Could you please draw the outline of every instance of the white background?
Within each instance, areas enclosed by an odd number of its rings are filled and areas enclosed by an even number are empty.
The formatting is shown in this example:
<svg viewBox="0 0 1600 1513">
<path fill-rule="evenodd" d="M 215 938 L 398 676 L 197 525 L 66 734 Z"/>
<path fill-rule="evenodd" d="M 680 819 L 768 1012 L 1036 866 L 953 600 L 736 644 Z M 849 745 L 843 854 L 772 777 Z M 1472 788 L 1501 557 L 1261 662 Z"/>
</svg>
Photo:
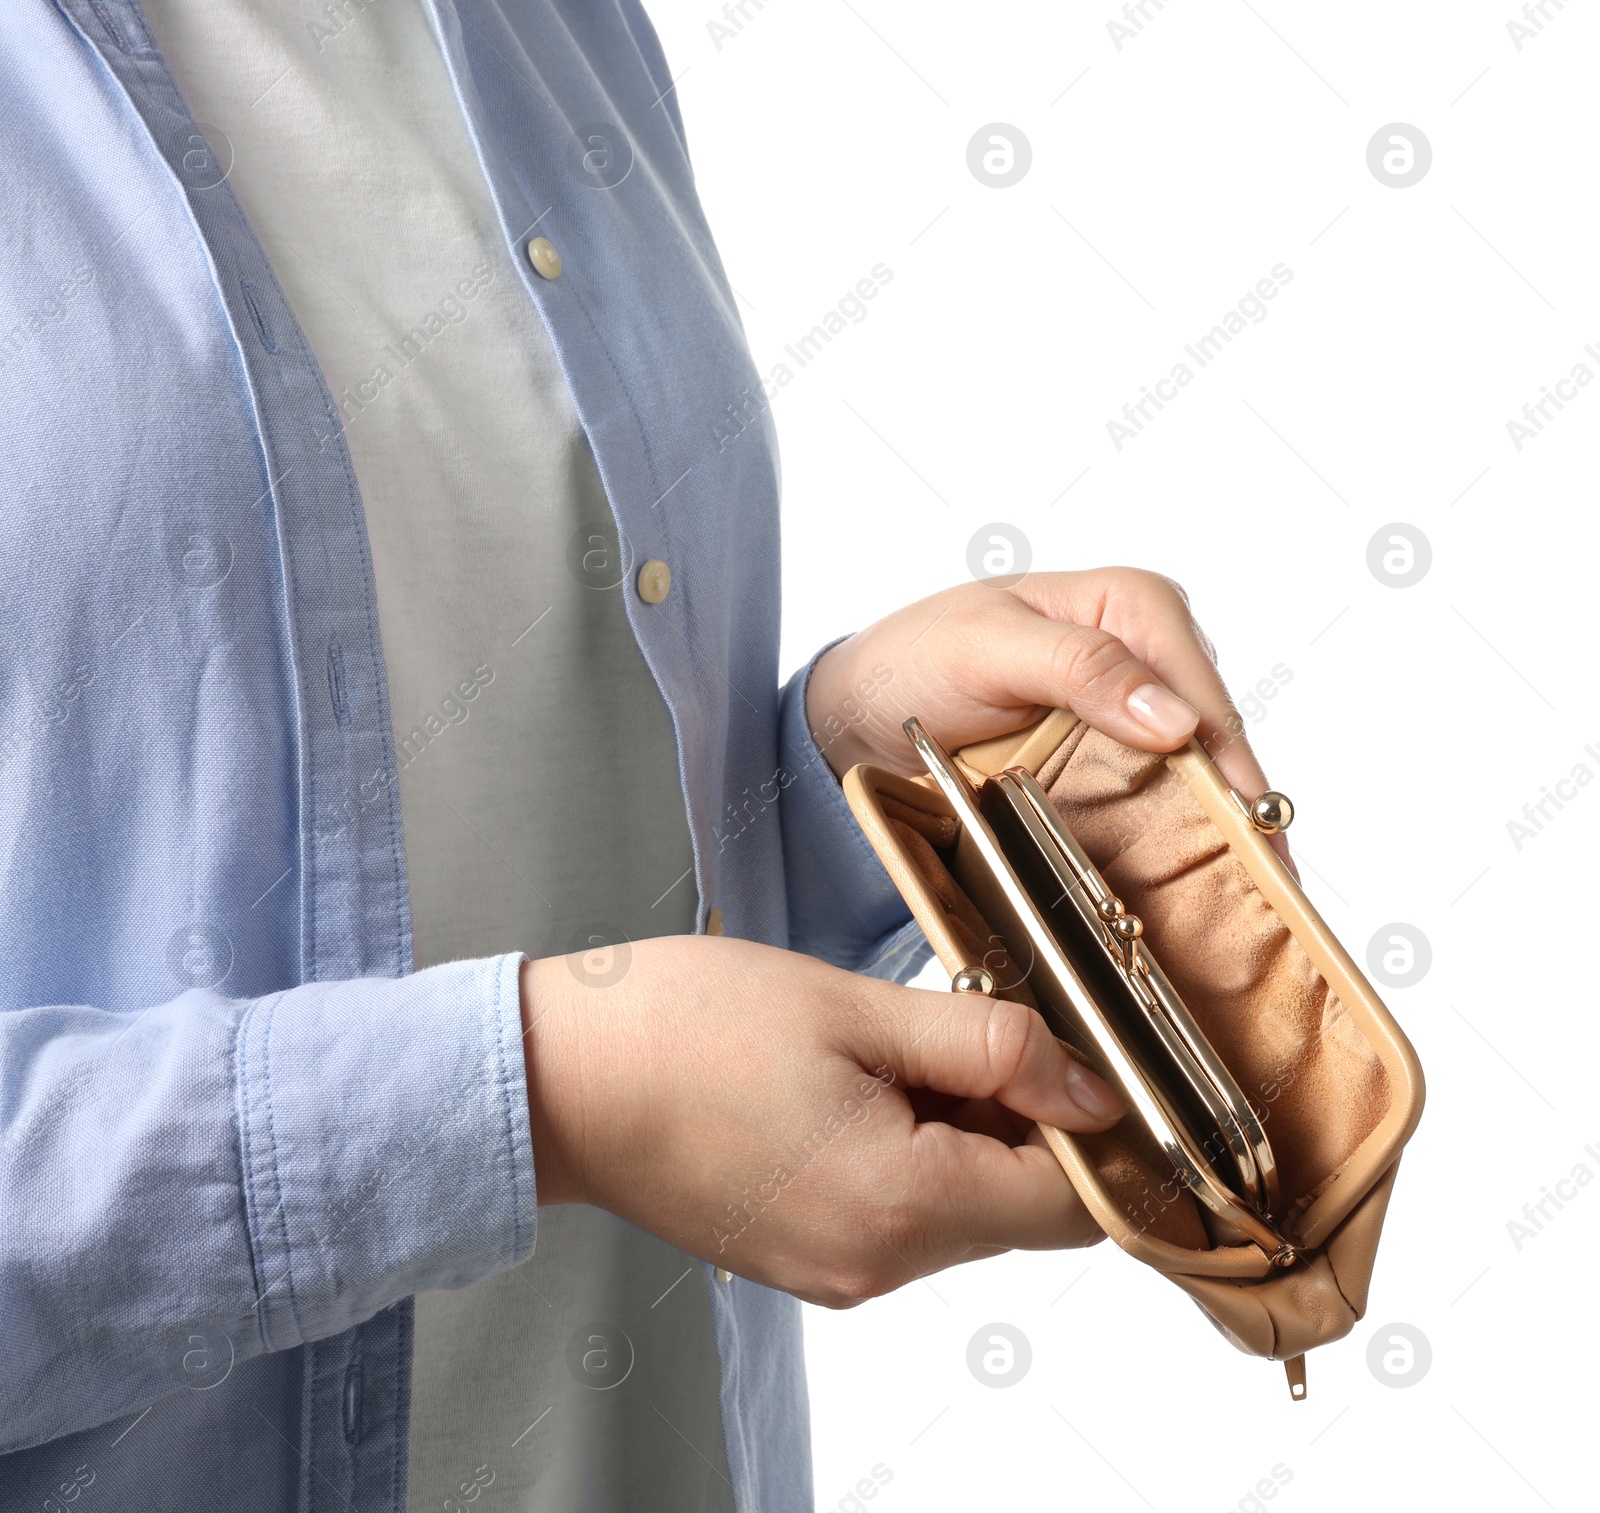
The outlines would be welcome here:
<svg viewBox="0 0 1600 1513">
<path fill-rule="evenodd" d="M 920 5 L 894 0 L 769 0 L 717 46 L 708 0 L 655 0 L 707 206 L 763 372 L 880 262 L 894 278 L 774 403 L 785 466 L 785 666 L 881 613 L 965 576 L 968 539 L 995 520 L 1021 528 L 1040 568 L 1137 562 L 1181 580 L 1240 694 L 1281 662 L 1293 672 L 1250 729 L 1272 779 L 1298 801 L 1294 842 L 1314 900 L 1360 960 L 1379 928 L 1399 921 L 1427 937 L 1433 964 L 1421 982 L 1386 994 L 1427 1067 L 1431 1098 L 1392 1205 L 1366 1321 L 1310 1359 L 1310 1400 L 1292 1404 L 1279 1366 L 1238 1355 L 1173 1286 L 1114 1251 L 1016 1256 L 947 1272 L 848 1314 L 808 1313 L 818 1507 L 837 1510 L 876 1463 L 893 1476 L 869 1506 L 903 1513 L 993 1507 L 1249 1510 L 1256 1482 L 1281 1471 L 1270 1507 L 1594 1508 L 1596 1181 L 1516 1247 L 1507 1224 L 1580 1162 L 1600 1177 L 1590 859 L 1600 824 L 1600 783 L 1583 789 L 1518 848 L 1506 826 L 1580 762 L 1600 776 L 1600 710 L 1592 693 L 1596 384 L 1517 451 L 1506 425 L 1600 343 L 1595 277 L 1595 91 L 1600 11 L 1570 2 L 1517 50 L 1511 3 L 1291 6 L 1280 0 L 1170 0 L 1118 51 L 1107 31 L 1113 5 Z M 1212 365 L 1119 453 L 1105 426 L 1280 262 L 1294 278 Z M 1013 1388 L 982 1386 L 965 1365 L 968 1339 L 995 1320 L 1024 1331 L 1034 1364 Z M 1380 183 L 1366 163 L 1368 139 L 1391 122 L 1410 123 L 1432 142 L 1432 169 L 1409 189 Z M 980 184 L 967 167 L 968 139 L 998 121 L 1031 141 L 1032 169 L 1004 190 Z M 1384 1386 L 1366 1365 L 1373 1334 L 1396 1321 L 1423 1332 L 1433 1365 L 1414 1386 Z M 1367 568 L 1368 540 L 1395 521 L 1431 543 L 1432 567 L 1417 585 L 1396 589 Z"/>
</svg>

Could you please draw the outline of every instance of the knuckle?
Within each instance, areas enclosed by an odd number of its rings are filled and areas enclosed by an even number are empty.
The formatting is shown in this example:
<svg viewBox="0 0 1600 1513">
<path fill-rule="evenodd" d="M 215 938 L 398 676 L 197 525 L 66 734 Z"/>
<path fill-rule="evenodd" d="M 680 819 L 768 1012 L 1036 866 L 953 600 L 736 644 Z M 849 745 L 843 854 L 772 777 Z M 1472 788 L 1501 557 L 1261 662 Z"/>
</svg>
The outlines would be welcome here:
<svg viewBox="0 0 1600 1513">
<path fill-rule="evenodd" d="M 1002 1088 L 1014 1081 L 1034 1051 L 1037 1036 L 1045 1027 L 1038 1013 L 1026 1005 L 997 998 L 989 1006 L 984 1027 L 984 1049 L 988 1081 L 993 1091 Z"/>
<path fill-rule="evenodd" d="M 850 1296 L 843 1293 L 830 1293 L 822 1296 L 819 1300 L 821 1305 L 833 1311 L 846 1311 L 858 1307 L 862 1303 L 868 1300 L 865 1296 Z"/>
<path fill-rule="evenodd" d="M 1076 632 L 1058 641 L 1053 658 L 1052 674 L 1059 685 L 1082 697 L 1112 701 L 1123 684 L 1129 683 L 1133 665 L 1130 656 L 1122 642 L 1107 632 L 1092 628 L 1079 628 Z"/>
<path fill-rule="evenodd" d="M 1112 565 L 1100 571 L 1101 588 L 1108 598 L 1140 599 L 1149 593 L 1154 582 L 1159 581 L 1159 575 L 1148 569 L 1126 565 Z"/>
<path fill-rule="evenodd" d="M 1167 595 L 1173 599 L 1187 611 L 1191 608 L 1190 596 L 1182 584 L 1172 577 L 1161 574 L 1152 574 L 1153 579 Z"/>
<path fill-rule="evenodd" d="M 1124 600 L 1131 605 L 1160 607 L 1164 605 L 1177 608 L 1187 615 L 1191 607 L 1188 592 L 1178 580 L 1154 570 L 1128 566 L 1105 569 L 1104 587 L 1107 597 Z"/>
<path fill-rule="evenodd" d="M 1090 584 L 1102 598 L 1111 599 L 1130 590 L 1141 570 L 1128 566 L 1112 564 L 1096 567 L 1090 576 Z"/>
<path fill-rule="evenodd" d="M 829 1274 L 821 1283 L 818 1294 L 823 1305 L 837 1311 L 852 1308 L 883 1294 L 887 1288 L 874 1268 L 867 1266 L 843 1267 Z"/>
</svg>

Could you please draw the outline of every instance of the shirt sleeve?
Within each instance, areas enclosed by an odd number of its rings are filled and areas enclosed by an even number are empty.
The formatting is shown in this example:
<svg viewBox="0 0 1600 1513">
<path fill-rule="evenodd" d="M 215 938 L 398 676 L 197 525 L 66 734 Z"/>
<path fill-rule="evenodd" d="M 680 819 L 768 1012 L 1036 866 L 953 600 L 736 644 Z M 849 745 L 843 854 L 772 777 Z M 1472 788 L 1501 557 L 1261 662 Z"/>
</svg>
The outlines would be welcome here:
<svg viewBox="0 0 1600 1513">
<path fill-rule="evenodd" d="M 840 785 L 807 723 L 805 696 L 810 677 L 827 646 L 791 677 L 781 694 L 779 713 L 780 774 L 790 778 L 778 808 L 782 826 L 790 947 L 852 971 L 901 982 L 909 981 L 932 955 L 929 945 L 849 808 Z"/>
<path fill-rule="evenodd" d="M 405 978 L 316 983 L 249 1001 L 197 990 L 138 1012 L 114 1013 L 87 1006 L 33 1007 L 0 1014 L 0 1453 L 105 1422 L 186 1385 L 213 1386 L 241 1359 L 337 1334 L 422 1288 L 463 1286 L 526 1258 L 534 1244 L 536 1201 L 518 996 L 519 955 L 441 965 Z"/>
</svg>

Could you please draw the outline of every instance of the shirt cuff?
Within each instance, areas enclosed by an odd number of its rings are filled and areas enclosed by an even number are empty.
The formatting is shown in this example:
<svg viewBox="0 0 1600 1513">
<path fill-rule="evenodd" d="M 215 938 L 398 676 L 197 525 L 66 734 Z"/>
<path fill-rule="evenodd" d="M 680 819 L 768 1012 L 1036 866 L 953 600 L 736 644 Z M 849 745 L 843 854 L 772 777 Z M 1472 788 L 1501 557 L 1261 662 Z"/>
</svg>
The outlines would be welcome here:
<svg viewBox="0 0 1600 1513">
<path fill-rule="evenodd" d="M 905 982 L 926 962 L 932 953 L 904 902 L 850 810 L 841 787 L 808 725 L 805 703 L 807 685 L 817 662 L 836 642 L 821 650 L 791 678 L 781 693 L 779 712 L 780 771 L 790 778 L 779 809 L 783 835 L 790 947 L 852 971 Z"/>
<path fill-rule="evenodd" d="M 519 999 L 520 954 L 439 965 L 402 979 L 310 984 L 256 1001 L 241 1018 L 237 1046 L 237 1099 L 246 1206 L 259 1300 L 259 1326 L 267 1349 L 282 1349 L 341 1332 L 418 1290 L 465 1286 L 525 1259 L 533 1251 L 537 1206 Z"/>
</svg>

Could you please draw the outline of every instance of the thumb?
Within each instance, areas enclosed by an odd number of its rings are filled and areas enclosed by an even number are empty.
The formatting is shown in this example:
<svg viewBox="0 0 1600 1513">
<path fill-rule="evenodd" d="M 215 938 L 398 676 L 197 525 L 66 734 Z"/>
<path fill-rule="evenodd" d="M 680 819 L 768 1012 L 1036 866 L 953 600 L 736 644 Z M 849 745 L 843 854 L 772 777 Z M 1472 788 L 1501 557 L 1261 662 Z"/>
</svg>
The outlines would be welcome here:
<svg viewBox="0 0 1600 1513">
<path fill-rule="evenodd" d="M 1069 708 L 1090 724 L 1124 743 L 1145 750 L 1172 750 L 1193 735 L 1200 718 L 1198 711 L 1166 686 L 1119 638 L 1100 628 L 1056 621 L 1035 614 L 1019 622 L 1019 633 L 1007 649 L 1009 682 L 1017 695 L 1043 706 Z"/>
<path fill-rule="evenodd" d="M 1070 1056 L 1036 1011 L 1020 1003 L 974 995 L 895 987 L 879 1010 L 852 1021 L 841 1048 L 866 1068 L 888 1067 L 903 1084 L 968 1098 L 992 1098 L 1029 1119 L 1080 1133 L 1108 1129 L 1126 1111 L 1122 1100 L 1109 1084 Z"/>
</svg>

